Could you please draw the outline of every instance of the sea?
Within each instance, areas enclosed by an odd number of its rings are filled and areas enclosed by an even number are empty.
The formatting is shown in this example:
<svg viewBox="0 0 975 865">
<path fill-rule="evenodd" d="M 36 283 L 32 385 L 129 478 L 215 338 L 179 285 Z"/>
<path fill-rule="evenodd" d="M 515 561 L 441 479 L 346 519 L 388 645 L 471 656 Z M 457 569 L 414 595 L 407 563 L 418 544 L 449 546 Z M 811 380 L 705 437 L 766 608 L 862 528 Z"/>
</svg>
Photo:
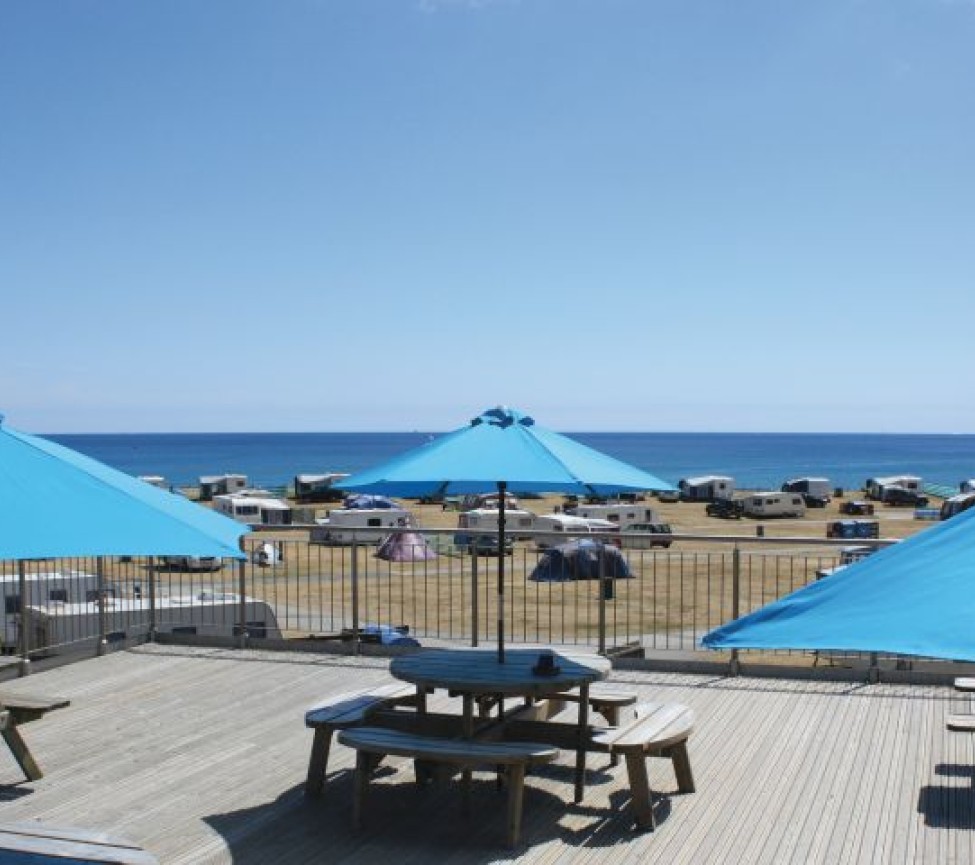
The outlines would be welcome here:
<svg viewBox="0 0 975 865">
<path fill-rule="evenodd" d="M 925 484 L 956 490 L 961 480 L 975 477 L 975 434 L 632 433 L 565 433 L 578 441 L 652 473 L 676 485 L 681 478 L 715 474 L 732 476 L 741 489 L 778 489 L 785 479 L 807 476 L 827 477 L 835 488 L 860 489 L 868 478 L 904 474 L 920 476 Z M 291 485 L 296 474 L 360 471 L 434 439 L 439 433 L 409 432 L 332 433 L 55 434 L 46 437 L 132 475 L 159 475 L 174 487 L 194 487 L 203 475 L 246 474 L 251 485 L 276 489 Z"/>
</svg>

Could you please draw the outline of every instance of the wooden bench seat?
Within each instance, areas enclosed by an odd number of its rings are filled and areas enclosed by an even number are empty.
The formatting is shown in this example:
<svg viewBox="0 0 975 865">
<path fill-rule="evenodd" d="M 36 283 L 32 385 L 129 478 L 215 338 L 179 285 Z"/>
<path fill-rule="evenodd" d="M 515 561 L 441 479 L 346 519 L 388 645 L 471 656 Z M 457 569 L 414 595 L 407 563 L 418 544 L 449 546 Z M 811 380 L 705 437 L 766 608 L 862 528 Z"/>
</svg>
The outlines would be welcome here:
<svg viewBox="0 0 975 865">
<path fill-rule="evenodd" d="M 653 829 L 655 825 L 646 764 L 647 756 L 669 757 L 673 762 L 679 793 L 693 793 L 695 789 L 686 743 L 693 729 L 694 715 L 690 708 L 681 704 L 651 703 L 639 703 L 634 710 L 634 719 L 620 726 L 594 730 L 591 737 L 590 750 L 622 755 L 625 758 L 634 814 L 637 824 L 642 827 Z"/>
<path fill-rule="evenodd" d="M 589 704 L 591 709 L 604 717 L 608 724 L 615 726 L 619 725 L 619 713 L 621 708 L 636 704 L 638 697 L 634 691 L 613 684 L 595 683 L 589 687 Z M 578 704 L 581 700 L 581 693 L 579 687 L 554 695 L 549 700 L 554 714 L 563 707 L 558 704 L 571 703 Z"/>
<path fill-rule="evenodd" d="M 34 781 L 43 777 L 43 773 L 33 756 L 18 729 L 20 725 L 40 719 L 48 712 L 68 706 L 71 702 L 65 697 L 33 694 L 7 693 L 0 691 L 0 712 L 4 716 L 0 729 L 0 733 L 28 780 Z"/>
<path fill-rule="evenodd" d="M 505 767 L 508 779 L 507 842 L 510 846 L 517 846 L 520 834 L 526 766 L 553 761 L 558 754 L 558 749 L 550 745 L 528 742 L 494 741 L 478 741 L 429 737 L 379 727 L 360 727 L 339 732 L 337 741 L 357 751 L 353 818 L 356 829 L 361 827 L 363 805 L 375 757 L 391 755 L 406 757 L 422 762 L 445 764 L 465 770 L 484 765 Z"/>
<path fill-rule="evenodd" d="M 31 821 L 0 824 L 0 862 L 31 863 L 35 865 L 63 863 L 99 863 L 115 865 L 158 865 L 158 860 L 143 849 L 127 841 L 97 832 L 56 826 Z"/>
<path fill-rule="evenodd" d="M 975 732 L 975 714 L 955 714 L 946 716 L 946 726 L 949 731 L 958 732 Z"/>
<path fill-rule="evenodd" d="M 364 724 L 373 712 L 390 706 L 415 704 L 417 697 L 416 687 L 407 683 L 393 682 L 362 691 L 339 694 L 309 709 L 305 715 L 305 725 L 315 731 L 310 756 L 305 788 L 307 795 L 318 795 L 322 792 L 333 733 L 337 730 L 342 730 Z"/>
</svg>

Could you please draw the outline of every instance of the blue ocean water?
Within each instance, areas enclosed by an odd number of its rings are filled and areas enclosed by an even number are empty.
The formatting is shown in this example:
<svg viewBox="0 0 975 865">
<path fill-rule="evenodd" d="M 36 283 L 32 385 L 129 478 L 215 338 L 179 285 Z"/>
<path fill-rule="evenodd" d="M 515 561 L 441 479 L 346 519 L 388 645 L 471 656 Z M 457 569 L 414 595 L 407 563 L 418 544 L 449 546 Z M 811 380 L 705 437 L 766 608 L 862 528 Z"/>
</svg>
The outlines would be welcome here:
<svg viewBox="0 0 975 865">
<path fill-rule="evenodd" d="M 834 486 L 859 489 L 867 478 L 905 473 L 919 475 L 925 482 L 957 487 L 960 480 L 975 477 L 975 435 L 908 434 L 598 433 L 569 433 L 575 439 L 675 483 L 682 477 L 720 473 L 734 477 L 741 488 L 777 488 L 788 477 L 811 475 L 828 477 Z M 298 473 L 354 472 L 374 465 L 430 440 L 436 433 L 396 433 L 62 434 L 47 437 L 133 475 L 163 475 L 171 485 L 194 486 L 202 474 L 245 473 L 253 485 L 274 487 L 288 485 Z"/>
</svg>

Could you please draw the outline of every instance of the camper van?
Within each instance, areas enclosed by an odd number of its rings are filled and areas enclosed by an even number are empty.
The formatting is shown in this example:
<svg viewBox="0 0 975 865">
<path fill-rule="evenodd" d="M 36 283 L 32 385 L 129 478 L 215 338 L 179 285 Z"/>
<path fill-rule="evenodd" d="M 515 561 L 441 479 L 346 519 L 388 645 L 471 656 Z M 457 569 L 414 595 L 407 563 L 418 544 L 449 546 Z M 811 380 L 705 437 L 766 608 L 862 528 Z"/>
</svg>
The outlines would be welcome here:
<svg viewBox="0 0 975 865">
<path fill-rule="evenodd" d="M 239 522 L 254 526 L 285 526 L 293 523 L 293 511 L 290 505 L 284 500 L 272 497 L 260 491 L 242 491 L 234 494 L 217 495 L 213 497 L 214 510 Z"/>
<path fill-rule="evenodd" d="M 74 570 L 27 573 L 25 577 L 28 605 L 45 604 L 50 602 L 77 603 L 97 598 L 98 580 L 96 575 Z M 19 616 L 21 608 L 21 588 L 19 574 L 0 574 L 0 583 L 3 589 L 4 614 L 2 636 L 2 651 L 13 651 L 16 647 L 19 630 Z"/>
<path fill-rule="evenodd" d="M 546 549 L 591 534 L 611 535 L 614 542 L 618 539 L 620 528 L 618 524 L 602 519 L 589 519 L 576 515 L 556 513 L 538 516 L 535 521 L 536 534 L 534 538 L 538 549 Z"/>
<path fill-rule="evenodd" d="M 824 507 L 831 501 L 831 488 L 829 479 L 821 477 L 805 477 L 786 480 L 781 487 L 781 491 L 787 493 L 798 493 L 802 495 L 807 507 Z"/>
<path fill-rule="evenodd" d="M 743 515 L 755 518 L 772 518 L 801 517 L 805 515 L 806 508 L 803 496 L 798 493 L 770 492 L 760 492 L 740 498 Z"/>
<path fill-rule="evenodd" d="M 681 500 L 696 502 L 709 502 L 721 499 L 732 499 L 735 489 L 735 480 L 727 476 L 704 476 L 682 479 L 678 483 Z"/>
<path fill-rule="evenodd" d="M 144 637 L 148 632 L 153 608 L 156 633 L 163 633 L 217 637 L 230 637 L 240 634 L 240 595 L 224 592 L 201 591 L 190 595 L 158 596 L 151 605 L 148 598 L 108 599 L 104 606 L 106 632 L 109 642 Z M 34 648 L 50 648 L 99 638 L 99 603 L 49 601 L 29 607 L 31 643 Z M 257 638 L 282 639 L 274 610 L 264 601 L 246 598 L 246 624 L 248 635 Z"/>
<path fill-rule="evenodd" d="M 604 520 L 613 523 L 622 528 L 636 523 L 652 523 L 657 522 L 657 517 L 652 508 L 633 503 L 610 503 L 605 504 L 579 504 L 565 512 L 571 515 L 588 519 Z"/>
<path fill-rule="evenodd" d="M 328 545 L 346 545 L 359 542 L 376 544 L 392 530 L 414 528 L 416 524 L 411 512 L 402 508 L 344 508 L 331 510 L 325 520 L 319 520 L 310 533 L 309 542 Z"/>
<path fill-rule="evenodd" d="M 868 499 L 879 501 L 885 501 L 885 491 L 889 488 L 894 487 L 918 494 L 922 493 L 922 479 L 917 476 L 908 475 L 904 476 L 895 476 L 872 478 L 868 479 L 865 484 L 865 494 Z"/>
</svg>

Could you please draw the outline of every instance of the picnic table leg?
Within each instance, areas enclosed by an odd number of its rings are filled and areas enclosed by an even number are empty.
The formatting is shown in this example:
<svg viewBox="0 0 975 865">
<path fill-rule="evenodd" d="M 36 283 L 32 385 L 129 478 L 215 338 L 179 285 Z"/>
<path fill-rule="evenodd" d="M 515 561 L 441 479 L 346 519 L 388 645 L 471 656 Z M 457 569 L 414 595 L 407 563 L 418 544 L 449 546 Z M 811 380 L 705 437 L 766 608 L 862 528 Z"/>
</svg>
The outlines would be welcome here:
<svg viewBox="0 0 975 865">
<path fill-rule="evenodd" d="M 681 742 L 672 746 L 669 750 L 677 781 L 679 793 L 695 793 L 695 786 L 691 766 L 687 750 L 686 742 Z"/>
<path fill-rule="evenodd" d="M 473 739 L 474 721 L 473 716 L 475 700 L 473 694 L 465 693 L 463 697 L 463 735 L 465 739 Z M 469 766 L 465 766 L 462 770 L 461 784 L 462 800 L 462 813 L 466 816 L 470 815 L 471 804 L 472 770 Z"/>
<path fill-rule="evenodd" d="M 356 830 L 361 830 L 365 796 L 368 788 L 371 765 L 370 755 L 360 749 L 357 753 L 353 800 L 353 825 Z"/>
<path fill-rule="evenodd" d="M 26 743 L 20 734 L 15 724 L 9 723 L 2 731 L 2 735 L 7 744 L 28 780 L 35 781 L 43 778 L 43 773 L 33 757 Z"/>
<path fill-rule="evenodd" d="M 580 685 L 580 693 L 578 731 L 574 801 L 580 804 L 584 795 L 586 764 L 586 745 L 589 705 L 589 685 L 587 681 Z"/>
<path fill-rule="evenodd" d="M 330 751 L 330 746 L 332 735 L 332 728 L 322 726 L 315 729 L 305 788 L 306 794 L 311 795 L 320 795 L 323 789 L 325 772 Z"/>
<path fill-rule="evenodd" d="M 641 828 L 655 829 L 655 821 L 653 811 L 652 795 L 649 786 L 645 755 L 640 751 L 629 750 L 625 756 L 634 816 L 637 823 Z"/>
<path fill-rule="evenodd" d="M 524 764 L 512 764 L 508 769 L 508 785 L 507 842 L 510 847 L 515 847 L 518 843 L 520 834 L 523 808 L 525 768 Z"/>
</svg>

